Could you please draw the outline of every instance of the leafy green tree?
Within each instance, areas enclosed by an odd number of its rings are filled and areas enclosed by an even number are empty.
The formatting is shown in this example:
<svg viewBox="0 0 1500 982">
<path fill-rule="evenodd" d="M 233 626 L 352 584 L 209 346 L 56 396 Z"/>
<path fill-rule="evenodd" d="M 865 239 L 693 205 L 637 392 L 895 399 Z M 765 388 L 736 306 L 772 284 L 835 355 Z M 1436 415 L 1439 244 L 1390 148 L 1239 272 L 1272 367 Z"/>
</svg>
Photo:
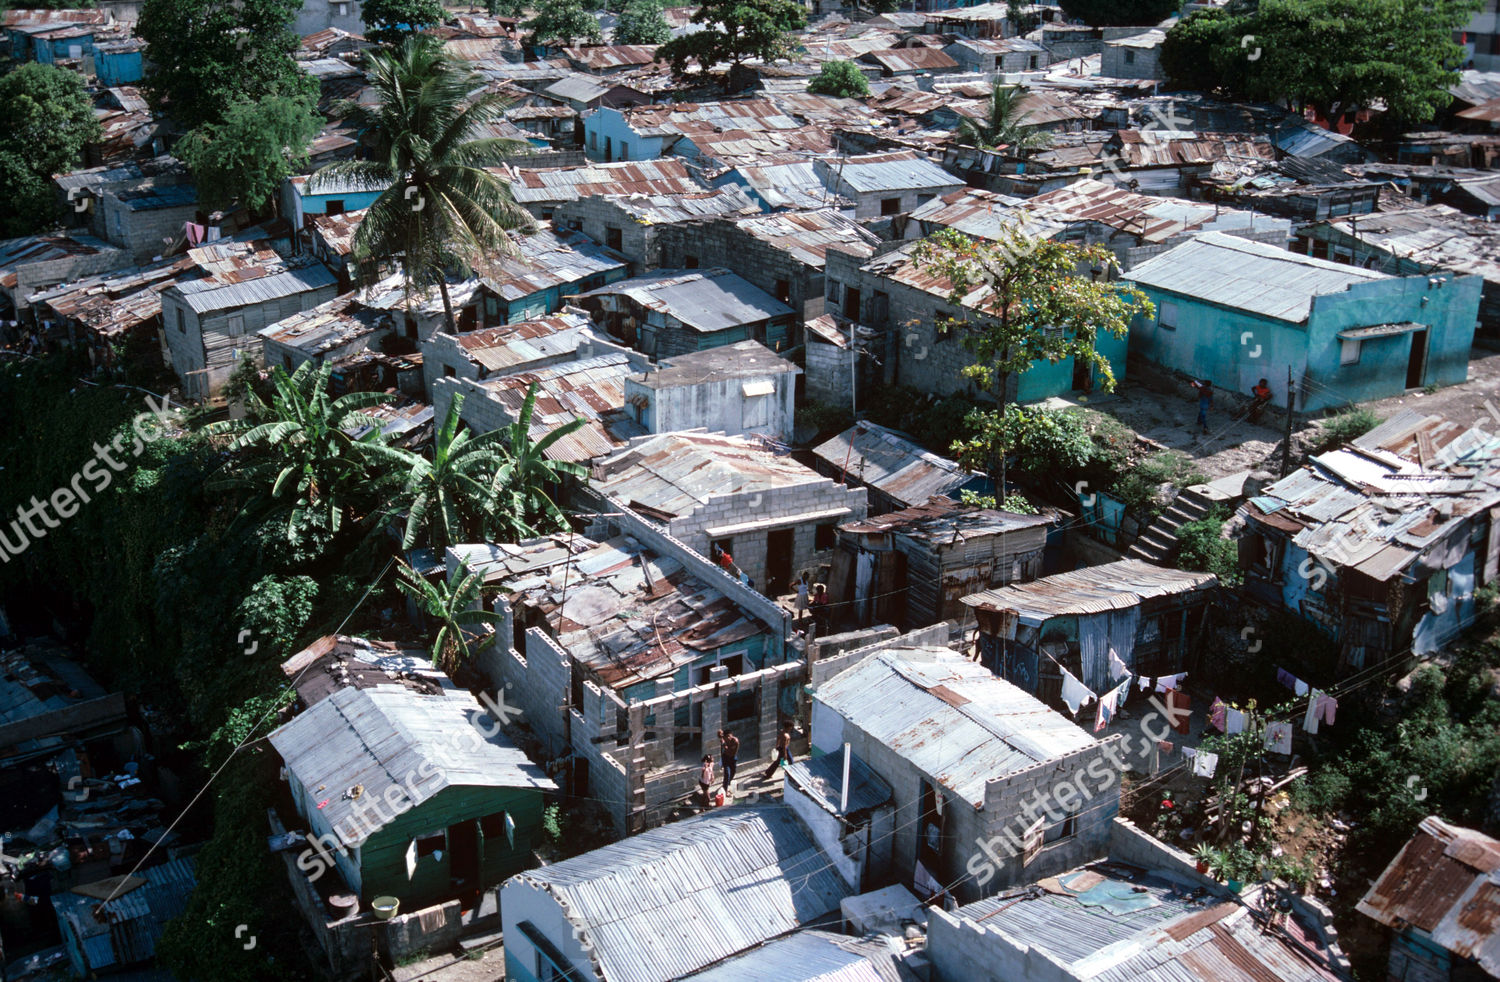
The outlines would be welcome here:
<svg viewBox="0 0 1500 982">
<path fill-rule="evenodd" d="M 5 150 L 0 153 L 0 194 L 3 194 L 6 206 L 0 213 L 0 236 L 16 237 L 35 233 L 56 222 L 57 214 L 53 188 L 49 180 L 32 169 L 22 157 Z"/>
<path fill-rule="evenodd" d="M 284 179 L 300 171 L 308 156 L 308 148 L 323 124 L 311 99 L 304 96 L 267 95 L 256 101 L 240 100 L 227 110 L 223 124 L 207 123 L 187 134 L 175 149 L 177 154 L 188 166 L 193 174 L 200 203 L 210 209 L 226 208 L 237 202 L 256 210 L 273 201 Z"/>
<path fill-rule="evenodd" d="M 578 0 L 556 0 L 543 5 L 532 19 L 521 23 L 521 27 L 531 32 L 527 42 L 534 46 L 568 47 L 578 42 L 597 44 L 604 42 L 603 33 L 597 18 Z"/>
<path fill-rule="evenodd" d="M 449 332 L 458 333 L 446 279 L 450 270 L 466 274 L 485 256 L 515 250 L 507 230 L 531 228 L 531 215 L 516 204 L 505 181 L 485 168 L 526 147 L 518 141 L 483 136 L 490 125 L 500 120 L 509 102 L 496 92 L 470 99 L 470 94 L 485 87 L 485 78 L 446 56 L 438 44 L 413 36 L 392 51 L 369 51 L 367 65 L 376 104 L 342 102 L 335 110 L 372 142 L 368 159 L 335 163 L 316 172 L 313 183 L 328 179 L 383 192 L 369 207 L 352 240 L 355 258 L 365 267 L 368 260 L 400 256 L 408 287 L 423 292 L 435 284 L 441 293 Z"/>
<path fill-rule="evenodd" d="M 1008 146 L 1014 152 L 1037 149 L 1050 144 L 1050 135 L 1025 122 L 1030 114 L 1021 107 L 1027 93 L 1024 88 L 997 81 L 993 85 L 983 121 L 966 118 L 960 120 L 956 133 L 958 140 L 983 149 L 992 149 L 998 146 Z"/>
<path fill-rule="evenodd" d="M 954 443 L 950 450 L 969 471 L 994 470 L 1001 457 L 1015 457 L 1022 472 L 1041 477 L 1051 477 L 1061 480 L 1086 468 L 1095 456 L 1094 444 L 1080 416 L 1072 411 L 1053 411 L 1010 404 L 1000 409 L 973 409 L 967 419 L 970 435 Z"/>
<path fill-rule="evenodd" d="M 311 576 L 267 574 L 255 582 L 237 608 L 234 622 L 250 632 L 249 637 L 255 639 L 252 654 L 258 653 L 267 658 L 284 658 L 312 617 L 319 584 Z"/>
<path fill-rule="evenodd" d="M 670 62 L 677 75 L 686 74 L 689 63 L 696 63 L 705 73 L 722 62 L 737 67 L 748 58 L 758 58 L 767 63 L 789 56 L 796 41 L 791 33 L 806 27 L 806 9 L 795 0 L 706 0 L 690 20 L 705 26 L 704 30 L 674 39 L 661 47 L 660 56 Z"/>
<path fill-rule="evenodd" d="M 1109 282 L 1109 273 L 1119 268 L 1115 256 L 1103 246 L 1084 246 L 1029 237 L 1018 225 L 1006 225 L 993 240 L 975 240 L 953 229 L 943 229 L 923 240 L 913 253 L 917 268 L 949 283 L 948 301 L 961 311 L 959 318 L 937 325 L 939 331 L 959 330 L 962 343 L 975 359 L 962 373 L 984 388 L 1002 408 L 1011 398 L 1011 378 L 1029 369 L 1036 361 L 1058 362 L 1070 358 L 1097 373 L 1101 390 L 1112 391 L 1115 380 L 1107 358 L 1099 353 L 1095 344 L 1101 332 L 1124 338 L 1135 314 L 1151 312 L 1152 306 L 1141 291 Z M 1005 488 L 1007 446 L 991 442 L 991 463 L 998 463 L 1001 488 Z M 1098 269 L 1099 279 L 1081 278 L 1078 269 Z"/>
<path fill-rule="evenodd" d="M 555 428 L 540 440 L 533 440 L 530 429 L 538 392 L 538 384 L 532 383 L 516 420 L 505 429 L 509 462 L 494 478 L 497 495 L 496 508 L 503 514 L 519 516 L 524 524 L 540 533 L 565 526 L 566 516 L 546 492 L 547 485 L 560 483 L 565 477 L 586 478 L 588 470 L 580 464 L 548 458 L 548 452 L 559 440 L 583 427 L 585 420 L 576 418 Z"/>
<path fill-rule="evenodd" d="M 300 40 L 291 27 L 302 0 L 146 0 L 135 31 L 147 42 L 148 70 L 143 84 L 152 107 L 188 129 L 221 121 L 227 109 L 241 100 L 257 101 L 271 94 L 318 96 L 318 82 L 302 71 L 292 56 Z"/>
<path fill-rule="evenodd" d="M 854 62 L 846 60 L 834 60 L 824 63 L 818 75 L 809 82 L 807 89 L 810 93 L 845 98 L 860 98 L 869 94 L 868 79 Z"/>
<path fill-rule="evenodd" d="M 1197 13 L 1181 22 L 1169 32 L 1162 63 L 1174 83 L 1217 90 L 1231 97 L 1283 102 L 1295 109 L 1312 108 L 1325 119 L 1336 120 L 1377 103 L 1384 103 L 1389 124 L 1396 128 L 1429 121 L 1452 100 L 1447 90 L 1459 77 L 1452 67 L 1462 63 L 1463 50 L 1452 38 L 1480 7 L 1478 0 L 1438 0 L 1423 4 L 1393 4 L 1383 0 L 1264 0 L 1253 10 Z"/>
<path fill-rule="evenodd" d="M 1038 361 L 1057 362 L 1070 358 L 1087 364 L 1100 378 L 1100 389 L 1111 392 L 1115 381 L 1108 361 L 1094 346 L 1101 332 L 1124 338 L 1134 315 L 1153 311 L 1143 292 L 1109 281 L 1109 273 L 1118 269 L 1118 259 L 1106 248 L 1031 238 L 1018 225 L 1007 225 L 994 240 L 978 241 L 952 229 L 941 230 L 921 242 L 913 255 L 919 268 L 949 283 L 948 302 L 961 308 L 960 318 L 940 326 L 943 330 L 958 330 L 965 346 L 977 360 L 962 372 L 990 392 L 1001 405 L 1009 399 L 1009 380 Z M 1076 275 L 1079 268 L 1099 270 L 1098 280 Z"/>
<path fill-rule="evenodd" d="M 438 622 L 439 627 L 431 648 L 434 663 L 450 673 L 469 661 L 471 654 L 465 628 L 486 623 L 503 623 L 501 615 L 482 608 L 483 576 L 473 571 L 460 578 L 456 585 L 445 581 L 431 582 L 403 561 L 400 565 L 398 587 L 414 600 L 421 611 Z"/>
<path fill-rule="evenodd" d="M 663 14 L 663 6 L 660 0 L 634 0 L 621 11 L 614 33 L 615 43 L 647 45 L 667 43 L 672 37 L 671 29 Z"/>
<path fill-rule="evenodd" d="M 204 431 L 211 435 L 232 435 L 227 448 L 234 456 L 224 484 L 252 489 L 270 501 L 291 507 L 288 528 L 293 537 L 310 527 L 338 534 L 353 496 L 369 487 L 369 447 L 379 441 L 379 427 L 372 427 L 366 437 L 357 440 L 348 431 L 375 422 L 363 411 L 389 400 L 387 394 L 362 392 L 330 398 L 327 389 L 332 367 L 307 361 L 289 375 L 279 365 L 270 371 L 274 394 L 268 403 L 253 397 L 248 417 L 211 424 Z"/>
<path fill-rule="evenodd" d="M 1156 25 L 1177 12 L 1183 0 L 1060 0 L 1060 6 L 1067 17 L 1081 21 L 1092 26 L 1129 26 Z"/>
<path fill-rule="evenodd" d="M 44 178 L 71 170 L 80 162 L 84 146 L 101 138 L 101 129 L 94 114 L 94 108 L 78 73 L 38 63 L 28 63 L 0 78 L 0 111 L 4 114 L 5 124 L 0 130 L 0 153 L 12 154 L 24 162 L 29 170 Z"/>
<path fill-rule="evenodd" d="M 425 28 L 442 23 L 444 19 L 444 12 L 440 0 L 364 0 L 361 9 L 361 15 L 367 37 L 382 44 L 396 45 Z"/>
<path fill-rule="evenodd" d="M 443 422 L 434 435 L 430 459 L 421 452 L 394 446 L 371 447 L 371 453 L 392 467 L 399 484 L 391 511 L 405 511 L 407 516 L 402 549 L 411 549 L 421 541 L 439 554 L 449 545 L 481 535 L 498 535 L 512 541 L 531 531 L 516 512 L 502 512 L 496 505 L 499 492 L 495 478 L 506 466 L 510 457 L 501 442 L 508 434 L 501 430 L 478 436 L 459 426 L 463 395 L 455 393 Z M 501 531 L 491 527 L 494 517 L 506 522 L 509 527 Z"/>
</svg>

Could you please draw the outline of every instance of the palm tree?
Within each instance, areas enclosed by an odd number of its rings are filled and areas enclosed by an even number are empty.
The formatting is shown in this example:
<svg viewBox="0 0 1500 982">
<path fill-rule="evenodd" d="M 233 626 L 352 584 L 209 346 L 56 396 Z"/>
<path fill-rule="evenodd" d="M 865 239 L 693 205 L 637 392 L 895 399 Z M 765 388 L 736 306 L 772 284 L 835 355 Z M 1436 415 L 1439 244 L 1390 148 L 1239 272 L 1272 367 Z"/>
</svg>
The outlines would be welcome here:
<svg viewBox="0 0 1500 982">
<path fill-rule="evenodd" d="M 440 625 L 431 649 L 434 663 L 450 674 L 468 661 L 471 655 L 463 627 L 483 623 L 503 623 L 503 616 L 483 608 L 481 603 L 483 580 L 479 573 L 471 572 L 461 578 L 455 587 L 446 581 L 431 582 L 406 563 L 400 562 L 398 587 L 414 600 L 423 613 L 437 620 Z"/>
<path fill-rule="evenodd" d="M 338 162 L 320 169 L 313 177 L 313 187 L 335 181 L 364 190 L 384 190 L 368 209 L 353 239 L 353 254 L 362 267 L 368 259 L 401 255 L 407 288 L 422 293 L 435 284 L 441 293 L 449 332 L 458 333 L 446 282 L 449 271 L 467 275 L 486 254 L 515 252 L 507 230 L 531 228 L 531 216 L 513 200 L 508 184 L 485 168 L 530 148 L 522 142 L 483 135 L 502 118 L 509 101 L 495 92 L 469 98 L 488 81 L 445 54 L 440 43 L 414 34 L 392 50 L 372 50 L 367 56 L 367 72 L 377 100 L 374 106 L 343 100 L 333 111 L 353 124 L 371 144 L 369 159 Z"/>
<path fill-rule="evenodd" d="M 249 413 L 244 419 L 215 422 L 205 429 L 210 435 L 233 434 L 228 447 L 238 465 L 221 484 L 262 489 L 271 500 L 293 502 L 289 527 L 295 529 L 319 518 L 330 533 L 338 533 L 348 494 L 368 485 L 368 450 L 380 445 L 381 430 L 364 410 L 390 400 L 385 393 L 351 393 L 331 399 L 326 391 L 332 367 L 305 362 L 289 375 L 280 367 L 272 368 L 270 402 L 249 391 Z M 368 426 L 368 432 L 357 440 L 349 431 Z"/>
<path fill-rule="evenodd" d="M 990 149 L 1005 144 L 1016 151 L 1036 150 L 1050 143 L 1050 135 L 1024 122 L 1031 114 L 1021 109 L 1021 103 L 1028 93 L 1024 88 L 997 81 L 993 85 L 985 120 L 963 119 L 959 122 L 956 135 L 959 140 L 982 149 Z"/>
<path fill-rule="evenodd" d="M 519 538 L 532 533 L 518 514 L 501 512 L 497 507 L 497 491 L 493 479 L 510 460 L 507 448 L 500 443 L 507 435 L 502 429 L 478 436 L 459 426 L 464 395 L 455 393 L 441 427 L 434 434 L 431 459 L 408 448 L 389 446 L 370 447 L 371 455 L 392 466 L 395 479 L 400 483 L 391 511 L 405 510 L 407 516 L 402 549 L 411 549 L 422 536 L 425 527 L 428 544 L 439 557 L 448 544 L 467 540 L 470 535 L 490 535 L 496 532 L 491 519 L 498 518 L 507 525 L 508 538 Z"/>
<path fill-rule="evenodd" d="M 502 512 L 521 517 L 527 526 L 540 529 L 544 522 L 562 528 L 567 517 L 544 490 L 546 484 L 559 482 L 566 476 L 584 478 L 588 470 L 578 463 L 547 458 L 546 454 L 559 440 L 584 426 L 586 421 L 577 417 L 555 428 L 540 440 L 531 439 L 531 423 L 538 392 L 538 384 L 532 383 L 517 419 L 502 431 L 507 435 L 508 463 L 496 474 L 494 485 L 497 496 L 496 505 Z"/>
</svg>

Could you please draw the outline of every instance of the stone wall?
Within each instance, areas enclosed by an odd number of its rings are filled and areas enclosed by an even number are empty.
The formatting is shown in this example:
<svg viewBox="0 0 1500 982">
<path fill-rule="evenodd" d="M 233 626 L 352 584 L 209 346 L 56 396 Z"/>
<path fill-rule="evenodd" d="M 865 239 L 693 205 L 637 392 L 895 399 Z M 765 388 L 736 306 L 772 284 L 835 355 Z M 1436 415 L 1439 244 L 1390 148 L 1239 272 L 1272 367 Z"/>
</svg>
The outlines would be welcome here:
<svg viewBox="0 0 1500 982">
<path fill-rule="evenodd" d="M 851 366 L 855 357 L 851 349 L 828 343 L 817 338 L 813 332 L 807 332 L 805 352 L 805 396 L 810 401 L 842 406 L 849 405 L 852 377 Z"/>
</svg>

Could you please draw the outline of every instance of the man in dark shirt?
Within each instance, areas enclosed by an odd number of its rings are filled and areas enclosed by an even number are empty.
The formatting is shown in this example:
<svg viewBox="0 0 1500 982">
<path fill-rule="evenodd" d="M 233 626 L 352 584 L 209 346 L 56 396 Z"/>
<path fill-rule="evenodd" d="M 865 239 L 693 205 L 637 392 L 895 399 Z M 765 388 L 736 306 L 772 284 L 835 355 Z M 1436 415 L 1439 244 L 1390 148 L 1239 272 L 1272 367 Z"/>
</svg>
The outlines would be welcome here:
<svg viewBox="0 0 1500 982">
<path fill-rule="evenodd" d="M 763 780 L 770 780 L 779 765 L 791 762 L 790 744 L 792 733 L 792 728 L 788 725 L 782 731 L 778 737 L 776 745 L 777 755 L 763 776 Z"/>
<path fill-rule="evenodd" d="M 723 773 L 722 789 L 727 793 L 731 792 L 731 785 L 737 769 L 737 757 L 740 741 L 735 735 L 724 730 L 717 731 L 721 747 L 721 762 Z"/>
</svg>

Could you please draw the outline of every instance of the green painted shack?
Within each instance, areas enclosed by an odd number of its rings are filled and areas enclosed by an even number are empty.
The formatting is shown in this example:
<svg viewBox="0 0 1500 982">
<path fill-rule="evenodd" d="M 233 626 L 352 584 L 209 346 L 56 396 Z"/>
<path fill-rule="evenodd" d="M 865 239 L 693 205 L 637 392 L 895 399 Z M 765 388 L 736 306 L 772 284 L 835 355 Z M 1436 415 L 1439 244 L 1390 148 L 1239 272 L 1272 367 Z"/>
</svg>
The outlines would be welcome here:
<svg viewBox="0 0 1500 982">
<path fill-rule="evenodd" d="M 493 715 L 509 715 L 502 703 L 487 707 L 425 663 L 400 671 L 370 671 L 370 665 L 352 661 L 312 669 L 342 683 L 272 734 L 269 740 L 281 756 L 297 811 L 307 821 L 314 844 L 297 862 L 313 879 L 334 867 L 363 902 L 382 895 L 397 897 L 407 912 L 456 898 L 470 901 L 514 874 L 536 865 L 532 849 L 540 842 L 545 798 L 557 786 L 501 733 Z"/>
</svg>

